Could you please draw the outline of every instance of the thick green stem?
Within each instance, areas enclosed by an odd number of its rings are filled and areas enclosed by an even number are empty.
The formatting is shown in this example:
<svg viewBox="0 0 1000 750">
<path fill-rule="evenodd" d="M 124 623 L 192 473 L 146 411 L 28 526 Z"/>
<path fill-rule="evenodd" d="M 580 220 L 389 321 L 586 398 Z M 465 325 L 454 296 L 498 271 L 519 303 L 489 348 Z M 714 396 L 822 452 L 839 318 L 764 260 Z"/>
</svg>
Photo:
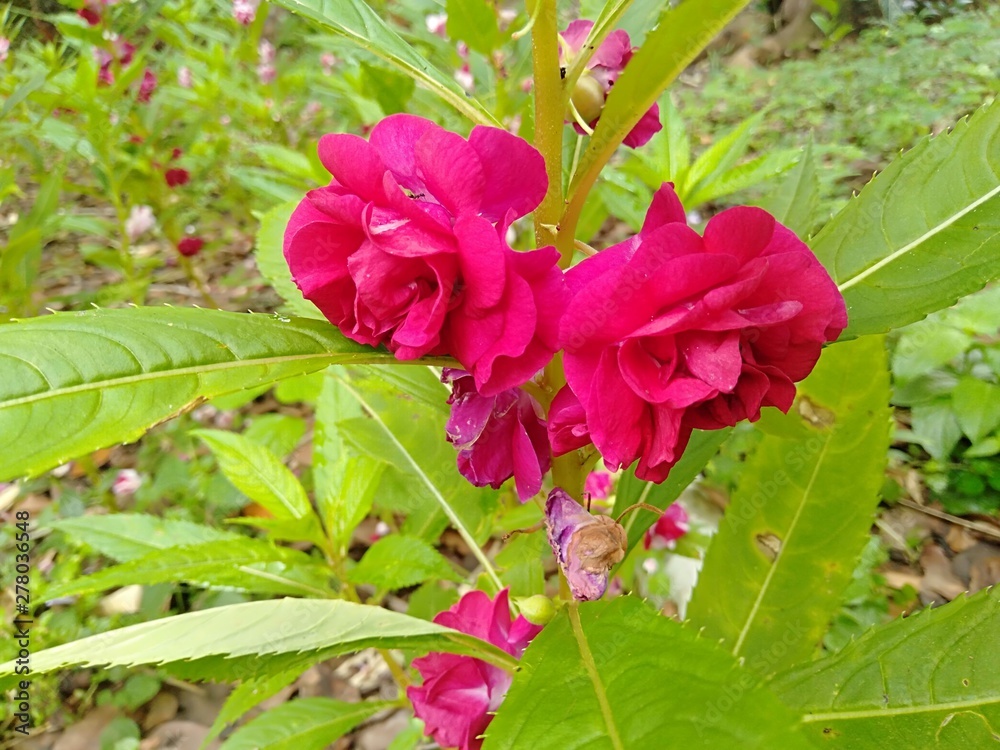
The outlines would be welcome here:
<svg viewBox="0 0 1000 750">
<path fill-rule="evenodd" d="M 555 0 L 535 0 L 532 14 L 535 20 L 532 30 L 532 43 L 534 90 L 534 145 L 545 159 L 548 187 L 546 194 L 534 215 L 536 243 L 539 247 L 552 244 L 552 233 L 550 227 L 557 225 L 563 210 L 562 173 L 563 107 L 563 89 L 560 71 Z M 564 256 L 562 266 L 569 263 L 569 258 Z"/>
</svg>

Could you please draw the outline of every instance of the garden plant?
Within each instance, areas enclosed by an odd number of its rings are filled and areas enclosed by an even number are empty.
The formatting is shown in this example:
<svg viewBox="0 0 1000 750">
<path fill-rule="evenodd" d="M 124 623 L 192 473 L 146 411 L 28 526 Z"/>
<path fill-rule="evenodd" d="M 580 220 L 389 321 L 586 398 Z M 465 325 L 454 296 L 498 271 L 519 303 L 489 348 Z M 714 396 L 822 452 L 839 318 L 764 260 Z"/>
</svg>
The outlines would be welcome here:
<svg viewBox="0 0 1000 750">
<path fill-rule="evenodd" d="M 319 114 L 303 102 L 280 118 L 281 56 L 263 36 L 269 5 L 236 0 L 232 23 L 251 30 L 239 53 L 265 91 L 253 133 L 230 132 L 210 103 L 232 95 L 220 77 L 225 55 L 206 52 L 202 68 L 155 72 L 156 46 L 187 37 L 185 10 L 165 10 L 156 34 L 111 32 L 114 4 L 90 1 L 62 25 L 77 46 L 72 79 L 59 52 L 3 104 L 3 116 L 28 103 L 46 110 L 37 128 L 12 129 L 18 143 L 86 151 L 87 193 L 111 205 L 111 219 L 82 218 L 57 209 L 69 157 L 39 187 L 33 210 L 12 226 L 0 262 L 5 318 L 0 324 L 0 481 L 23 483 L 109 447 L 133 442 L 223 399 L 243 406 L 278 384 L 279 401 L 313 403 L 310 471 L 294 472 L 285 461 L 306 431 L 278 418 L 243 432 L 206 422 L 169 438 L 217 470 L 260 511 L 239 515 L 227 529 L 147 512 L 80 515 L 51 524 L 115 562 L 97 571 L 58 570 L 43 584 L 31 567 L 35 521 L 11 515 L 16 544 L 2 570 L 37 584 L 22 616 L 124 586 L 178 583 L 242 596 L 76 638 L 0 664 L 0 682 L 14 708 L 45 675 L 80 668 L 148 667 L 175 680 L 237 682 L 210 733 L 224 749 L 325 747 L 379 715 L 406 708 L 417 720 L 391 747 L 498 748 L 987 748 L 1000 728 L 1000 596 L 993 588 L 866 630 L 834 650 L 826 640 L 871 538 L 893 440 L 892 402 L 912 408 L 914 441 L 926 446 L 944 487 L 960 441 L 970 461 L 999 453 L 994 342 L 973 346 L 975 300 L 995 305 L 1000 265 L 1000 106 L 986 102 L 972 115 L 912 144 L 829 218 L 821 215 L 815 144 L 743 158 L 767 111 L 739 120 L 696 159 L 670 87 L 749 0 L 636 1 L 566 4 L 543 0 L 505 8 L 483 0 L 448 0 L 442 17 L 354 0 L 275 0 L 299 33 L 334 38 L 351 63 L 320 56 L 309 85 L 369 96 L 313 144 L 306 136 Z M 684 611 L 671 615 L 642 583 L 637 552 L 675 550 L 698 534 L 678 497 L 700 475 L 736 449 L 753 422 L 754 435 Z M 275 314 L 218 310 L 197 260 L 239 233 L 206 235 L 198 200 L 224 201 L 235 224 L 262 205 L 255 263 L 282 303 Z M 46 313 L 36 291 L 45 242 L 65 230 L 92 234 L 91 259 L 121 279 L 89 308 Z M 357 701 L 302 696 L 230 727 L 320 661 L 366 650 L 385 662 L 396 693 Z M 156 305 L 156 274 L 169 265 L 192 285 L 198 307 Z M 765 206 L 732 205 L 704 220 L 697 210 L 767 181 Z M 987 464 L 969 464 L 987 513 L 995 476 Z M 136 250 L 155 231 L 176 251 L 168 262 Z M 383 526 L 358 560 L 351 541 L 370 517 Z M 55 81 L 77 92 L 61 104 L 45 91 Z M 115 496 L 141 496 L 140 484 L 107 488 Z M 0 170 L 0 197 L 14 177 Z M 621 24 L 642 21 L 634 40 Z"/>
</svg>

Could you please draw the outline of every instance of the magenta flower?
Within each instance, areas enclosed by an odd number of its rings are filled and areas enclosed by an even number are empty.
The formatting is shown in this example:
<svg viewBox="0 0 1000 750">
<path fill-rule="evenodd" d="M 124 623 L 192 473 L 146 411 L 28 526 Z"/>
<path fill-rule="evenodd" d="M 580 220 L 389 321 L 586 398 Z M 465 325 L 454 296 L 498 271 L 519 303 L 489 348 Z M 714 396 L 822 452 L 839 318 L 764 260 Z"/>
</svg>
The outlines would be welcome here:
<svg viewBox="0 0 1000 750">
<path fill-rule="evenodd" d="M 148 103 L 153 93 L 157 87 L 157 77 L 148 67 L 144 72 L 140 83 L 136 99 L 139 103 Z"/>
<path fill-rule="evenodd" d="M 610 569 L 624 558 L 627 547 L 627 537 L 622 527 L 612 518 L 600 515 L 593 515 L 575 501 L 563 489 L 557 487 L 550 492 L 544 509 L 549 542 L 575 599 L 583 601 L 597 600 L 605 593 Z"/>
<path fill-rule="evenodd" d="M 577 81 L 572 96 L 572 104 L 591 129 L 595 127 L 609 92 L 637 49 L 632 47 L 629 35 L 624 30 L 615 30 L 605 38 L 588 62 L 585 70 Z M 562 65 L 569 65 L 582 47 L 593 25 L 592 21 L 576 20 L 561 34 L 560 56 Z M 658 105 L 654 103 L 624 139 L 623 144 L 636 149 L 648 142 L 662 127 L 659 118 Z M 574 122 L 574 126 L 580 134 L 585 132 L 581 126 Z"/>
<path fill-rule="evenodd" d="M 524 503 L 540 491 L 543 477 L 551 462 L 546 426 L 540 405 L 530 395 L 515 387 L 489 397 L 478 394 L 472 375 L 465 371 L 446 367 L 442 376 L 443 382 L 451 384 L 452 394 L 448 401 L 451 406 L 451 414 L 446 426 L 447 439 L 459 450 L 457 461 L 459 472 L 475 486 L 490 486 L 496 489 L 513 476 L 520 501 Z"/>
<path fill-rule="evenodd" d="M 173 188 L 187 184 L 190 179 L 190 174 L 187 169 L 179 168 L 170 168 L 165 171 L 164 175 L 165 181 L 169 188 Z"/>
<path fill-rule="evenodd" d="M 594 471 L 589 473 L 585 481 L 584 491 L 591 499 L 601 500 L 605 499 L 610 495 L 613 483 L 613 479 L 610 473 L 602 471 Z"/>
<path fill-rule="evenodd" d="M 477 750 L 482 746 L 482 736 L 512 683 L 512 676 L 502 669 L 471 657 L 436 652 L 414 660 L 412 665 L 421 673 L 423 685 L 407 687 L 407 692 L 416 716 L 424 722 L 426 733 L 442 747 Z M 482 590 L 469 592 L 451 609 L 436 616 L 434 622 L 485 640 L 518 658 L 542 628 L 529 622 L 520 614 L 512 623 L 507 592 L 504 588 L 493 601 Z"/>
<path fill-rule="evenodd" d="M 197 255 L 203 247 L 205 243 L 203 238 L 197 236 L 183 237 L 177 244 L 177 249 L 182 256 L 189 257 Z"/>
<path fill-rule="evenodd" d="M 99 10 L 99 6 L 95 7 L 91 5 L 87 5 L 77 11 L 77 15 L 86 21 L 89 26 L 96 26 L 100 24 L 102 19 Z"/>
<path fill-rule="evenodd" d="M 561 321 L 560 332 L 568 389 L 557 396 L 549 415 L 550 435 L 556 455 L 570 451 L 588 434 L 612 471 L 639 461 L 635 473 L 641 480 L 662 481 L 684 450 L 693 429 L 718 429 L 746 419 L 757 421 L 762 406 L 775 406 L 787 412 L 795 396 L 795 383 L 812 371 L 824 343 L 835 340 L 848 321 L 844 301 L 827 272 L 803 242 L 761 208 L 731 207 L 710 220 L 702 238 L 685 224 L 685 213 L 670 183 L 656 193 L 640 234 L 581 262 L 566 275 L 572 298 Z"/>
<path fill-rule="evenodd" d="M 422 118 L 401 114 L 385 118 L 372 129 L 369 141 L 347 134 L 325 135 L 319 142 L 319 157 L 334 177 L 329 186 L 309 192 L 293 213 L 285 233 L 284 253 L 298 288 L 350 339 L 373 346 L 385 345 L 401 360 L 449 353 L 473 374 L 480 394 L 493 395 L 529 380 L 553 356 L 565 292 L 555 248 L 516 253 L 503 240 L 510 222 L 534 210 L 546 191 L 543 157 L 526 142 L 501 129 L 476 126 L 467 140 Z"/>
<path fill-rule="evenodd" d="M 689 517 L 686 511 L 679 503 L 675 502 L 669 506 L 652 527 L 647 529 L 644 539 L 644 548 L 649 549 L 674 549 L 677 541 L 690 531 Z"/>
</svg>

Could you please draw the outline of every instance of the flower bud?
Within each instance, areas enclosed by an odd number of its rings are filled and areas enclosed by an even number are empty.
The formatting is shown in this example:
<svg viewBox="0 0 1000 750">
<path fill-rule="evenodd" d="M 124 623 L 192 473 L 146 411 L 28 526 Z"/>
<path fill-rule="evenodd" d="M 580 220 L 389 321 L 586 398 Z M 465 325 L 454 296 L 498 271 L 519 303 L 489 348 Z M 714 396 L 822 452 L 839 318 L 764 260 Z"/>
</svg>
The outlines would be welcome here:
<svg viewBox="0 0 1000 750">
<path fill-rule="evenodd" d="M 605 102 L 605 93 L 600 83 L 591 75 L 584 73 L 576 82 L 571 98 L 571 102 L 584 122 L 591 123 L 599 117 Z M 574 119 L 571 112 L 567 119 Z"/>
<path fill-rule="evenodd" d="M 552 620 L 555 615 L 556 611 L 554 604 L 551 599 L 543 595 L 536 595 L 528 597 L 515 598 L 514 602 L 518 610 L 523 617 L 531 623 L 535 625 L 543 626 Z"/>
</svg>

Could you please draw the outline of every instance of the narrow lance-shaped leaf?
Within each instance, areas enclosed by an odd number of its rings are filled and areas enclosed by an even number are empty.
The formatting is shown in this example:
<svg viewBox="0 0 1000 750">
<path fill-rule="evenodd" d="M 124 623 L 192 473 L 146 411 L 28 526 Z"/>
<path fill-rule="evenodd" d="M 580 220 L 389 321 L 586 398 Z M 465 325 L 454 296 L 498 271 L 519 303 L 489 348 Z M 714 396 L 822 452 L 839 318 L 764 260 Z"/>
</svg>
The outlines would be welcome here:
<svg viewBox="0 0 1000 750">
<path fill-rule="evenodd" d="M 332 368 L 326 372 L 316 412 L 314 450 L 314 472 L 317 504 L 322 520 L 333 543 L 335 552 L 345 559 L 353 531 L 370 511 L 386 465 L 371 456 L 355 455 L 348 450 L 337 427 L 337 422 L 362 411 L 342 384 L 336 368 Z"/>
<path fill-rule="evenodd" d="M 279 547 L 260 539 L 244 537 L 234 541 L 212 541 L 200 544 L 166 548 L 64 583 L 54 584 L 43 592 L 46 599 L 97 592 L 116 587 L 134 584 L 149 585 L 170 582 L 187 582 L 197 585 L 228 588 L 265 593 L 323 598 L 334 595 L 328 585 L 331 575 L 330 568 L 297 550 Z"/>
<path fill-rule="evenodd" d="M 253 708 L 296 681 L 302 670 L 297 668 L 259 677 L 245 679 L 230 692 L 215 719 L 205 740 L 205 744 L 213 739 Z"/>
<path fill-rule="evenodd" d="M 469 655 L 511 670 L 516 664 L 514 658 L 486 642 L 439 625 L 377 607 L 336 600 L 284 599 L 230 605 L 171 617 L 113 630 L 32 654 L 32 673 L 39 674 L 85 666 L 187 665 L 186 674 L 192 679 L 222 679 L 221 674 L 245 673 L 252 676 L 259 661 L 281 655 L 326 658 L 370 647 L 441 651 Z M 0 664 L 0 690 L 17 683 L 15 660 Z"/>
<path fill-rule="evenodd" d="M 666 480 L 659 484 L 644 482 L 636 478 L 633 470 L 627 471 L 619 482 L 613 516 L 618 517 L 624 510 L 637 503 L 645 503 L 665 511 L 695 479 L 727 439 L 732 430 L 727 428 L 713 431 L 695 431 L 681 459 L 671 470 Z M 638 547 L 647 529 L 655 523 L 657 517 L 648 511 L 636 509 L 623 519 L 622 523 L 627 535 L 629 553 Z"/>
<path fill-rule="evenodd" d="M 284 301 L 294 315 L 323 320 L 324 316 L 313 303 L 305 299 L 292 279 L 291 272 L 283 254 L 283 241 L 285 228 L 298 202 L 290 201 L 274 207 L 265 214 L 261 219 L 255 242 L 255 257 L 258 270 Z"/>
<path fill-rule="evenodd" d="M 67 541 L 77 545 L 86 544 L 99 553 L 119 562 L 125 562 L 142 557 L 146 554 L 171 547 L 192 545 L 208 542 L 238 542 L 246 537 L 184 520 L 166 519 L 141 513 L 118 513 L 107 515 L 89 515 L 57 520 L 51 524 L 52 528 L 65 533 Z"/>
<path fill-rule="evenodd" d="M 799 385 L 799 394 L 789 414 L 770 413 L 761 421 L 767 433 L 743 468 L 739 486 L 708 552 L 687 616 L 707 637 L 720 640 L 736 656 L 745 657 L 751 669 L 764 676 L 811 657 L 819 645 L 868 538 L 878 500 L 889 443 L 889 385 L 883 338 L 871 337 L 825 350 L 814 372 Z"/>
<path fill-rule="evenodd" d="M 298 698 L 275 706 L 237 730 L 225 742 L 219 750 L 322 750 L 332 744 L 340 737 L 379 712 L 395 705 L 388 702 L 375 701 L 352 703 L 322 697 Z"/>
<path fill-rule="evenodd" d="M 456 508 L 445 494 L 439 476 L 440 466 L 432 460 L 435 456 L 409 450 L 401 439 L 399 423 L 386 419 L 388 415 L 382 415 L 367 402 L 361 390 L 355 385 L 343 379 L 342 384 L 368 414 L 369 420 L 355 420 L 354 429 L 368 440 L 369 446 L 397 467 L 412 474 L 416 480 L 414 490 L 431 498 L 440 508 L 483 567 L 485 573 L 498 589 L 503 587 L 492 566 L 463 517 L 462 509 Z M 428 439 L 441 439 L 439 435 L 430 435 Z"/>
<path fill-rule="evenodd" d="M 608 98 L 587 149 L 581 158 L 575 178 L 569 188 L 570 201 L 579 205 L 579 195 L 588 191 L 611 156 L 634 126 L 668 86 L 727 23 L 747 4 L 750 0 L 702 0 L 698 2 L 686 2 L 666 12 L 617 80 Z"/>
<path fill-rule="evenodd" d="M 961 296 L 974 292 L 1000 276 L 1000 104 L 993 104 L 956 125 L 952 131 L 925 140 L 894 161 L 820 231 L 810 245 L 842 290 L 848 306 L 849 322 L 844 337 L 884 332 L 916 321 L 936 310 L 950 306 Z"/>
<path fill-rule="evenodd" d="M 856 750 L 880 750 L 884 748 L 912 748 L 944 750 L 995 747 L 1000 737 L 1000 652 L 997 648 L 997 634 L 1000 629 L 1000 589 L 994 588 L 971 597 L 961 596 L 949 604 L 878 627 L 834 656 L 793 669 L 776 677 L 771 687 L 791 707 L 804 714 L 805 730 L 816 747 Z"/>
<path fill-rule="evenodd" d="M 247 497 L 263 506 L 277 518 L 300 519 L 312 513 L 312 509 L 304 489 L 297 479 L 273 453 L 238 434 L 221 430 L 204 429 L 192 431 L 193 435 L 200 438 L 212 450 L 224 475 Z"/>
<path fill-rule="evenodd" d="M 580 605 L 570 604 L 532 641 L 522 658 L 511 689 L 486 732 L 484 750 L 584 748 L 622 750 L 637 748 L 721 748 L 803 750 L 810 746 L 798 730 L 799 718 L 728 654 L 680 623 L 662 616 L 634 597 L 621 597 L 613 600 Z M 559 706 L 559 721 L 553 721 L 554 706 Z"/>
<path fill-rule="evenodd" d="M 390 63 L 425 87 L 474 122 L 489 125 L 499 125 L 490 113 L 475 99 L 467 95 L 455 81 L 431 65 L 411 46 L 404 41 L 374 10 L 361 0 L 274 0 L 277 4 L 292 12 L 302 16 Z"/>
<path fill-rule="evenodd" d="M 760 202 L 760 206 L 774 215 L 777 220 L 797 234 L 804 237 L 808 235 L 816 224 L 816 211 L 819 198 L 820 185 L 813 156 L 813 145 L 811 137 L 797 163 L 784 177 L 769 195 L 765 196 Z"/>
<path fill-rule="evenodd" d="M 400 534 L 392 534 L 374 542 L 348 576 L 353 583 L 370 583 L 382 592 L 408 587 L 430 580 L 450 580 L 458 582 L 463 579 L 443 556 L 428 543 L 421 539 Z"/>
<path fill-rule="evenodd" d="M 141 308 L 56 314 L 0 326 L 0 480 L 37 474 L 79 455 L 117 443 L 133 441 L 151 427 L 212 397 L 319 370 L 333 363 L 394 363 L 392 354 L 350 342 L 326 322 L 181 308 Z"/>
</svg>

